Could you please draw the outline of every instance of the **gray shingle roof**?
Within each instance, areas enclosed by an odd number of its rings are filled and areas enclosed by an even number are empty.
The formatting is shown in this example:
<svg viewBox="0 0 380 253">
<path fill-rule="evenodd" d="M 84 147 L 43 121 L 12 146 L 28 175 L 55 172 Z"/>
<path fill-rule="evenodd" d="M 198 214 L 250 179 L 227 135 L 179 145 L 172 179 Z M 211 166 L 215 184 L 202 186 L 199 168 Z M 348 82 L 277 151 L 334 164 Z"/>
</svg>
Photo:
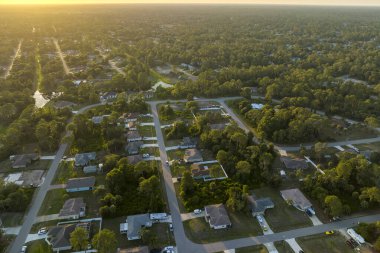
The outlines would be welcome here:
<svg viewBox="0 0 380 253">
<path fill-rule="evenodd" d="M 87 153 L 83 153 L 77 154 L 75 156 L 75 166 L 84 166 L 88 164 L 91 161 L 96 159 L 96 152 L 91 152 Z"/>
<path fill-rule="evenodd" d="M 251 207 L 252 212 L 255 213 L 264 213 L 266 209 L 275 207 L 273 201 L 269 198 L 256 198 L 253 196 L 249 196 L 248 199 L 248 201 Z"/>
<path fill-rule="evenodd" d="M 280 192 L 283 198 L 297 208 L 301 209 L 303 210 L 312 206 L 311 202 L 310 202 L 298 188 L 296 188 L 292 189 L 284 190 Z"/>
<path fill-rule="evenodd" d="M 231 222 L 228 215 L 227 211 L 224 206 L 223 204 L 217 204 L 215 205 L 209 205 L 205 207 L 205 210 L 206 214 L 208 217 L 210 225 L 215 226 L 220 226 L 227 225 L 225 226 L 231 225 Z"/>
<path fill-rule="evenodd" d="M 308 168 L 308 164 L 307 164 L 306 160 L 297 158 L 293 158 L 295 159 L 288 157 L 281 157 L 281 160 L 284 164 L 287 169 L 304 169 Z"/>
<path fill-rule="evenodd" d="M 80 213 L 86 206 L 86 205 L 83 200 L 83 198 L 79 197 L 81 198 L 73 198 L 66 200 L 61 210 L 60 209 L 59 217 L 65 216 L 76 215 L 80 215 Z"/>
<path fill-rule="evenodd" d="M 82 188 L 89 187 L 94 187 L 95 183 L 95 177 L 91 176 L 91 177 L 73 178 L 68 180 L 67 184 L 66 185 L 66 189 Z"/>
<path fill-rule="evenodd" d="M 132 215 L 127 217 L 128 228 L 127 235 L 129 237 L 136 237 L 140 235 L 140 231 L 142 227 L 150 227 L 152 226 L 152 222 L 150 219 L 149 214 L 140 214 L 138 215 Z"/>
</svg>

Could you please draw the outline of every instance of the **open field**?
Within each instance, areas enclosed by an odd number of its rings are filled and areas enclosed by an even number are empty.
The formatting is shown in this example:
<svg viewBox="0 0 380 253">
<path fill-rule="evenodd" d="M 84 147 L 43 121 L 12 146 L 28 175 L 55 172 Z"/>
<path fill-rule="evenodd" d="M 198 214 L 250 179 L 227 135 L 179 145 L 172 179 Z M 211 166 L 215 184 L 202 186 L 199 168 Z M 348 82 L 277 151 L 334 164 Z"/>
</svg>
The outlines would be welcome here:
<svg viewBox="0 0 380 253">
<path fill-rule="evenodd" d="M 268 251 L 265 246 L 261 245 L 257 245 L 259 246 L 253 246 L 241 248 L 238 248 L 234 251 L 237 253 L 268 253 Z"/>
<path fill-rule="evenodd" d="M 262 231 L 257 221 L 252 217 L 250 213 L 236 213 L 229 211 L 229 216 L 232 224 L 232 228 L 216 230 L 210 228 L 208 222 L 207 224 L 204 218 L 199 218 L 193 219 L 183 222 L 186 234 L 189 239 L 196 243 L 204 243 L 227 240 L 235 239 L 244 237 L 261 235 Z"/>
<path fill-rule="evenodd" d="M 334 233 L 336 234 L 330 235 L 320 234 L 311 236 L 303 237 L 296 239 L 301 247 L 305 252 L 314 253 L 328 252 L 331 253 L 345 253 L 356 252 L 348 246 L 345 242 L 345 238 L 338 233 Z"/>
<path fill-rule="evenodd" d="M 18 212 L 6 212 L 0 214 L 0 218 L 2 222 L 2 226 L 5 227 L 15 227 L 21 225 L 23 220 L 24 213 Z"/>
<path fill-rule="evenodd" d="M 46 243 L 44 239 L 40 239 L 42 240 L 33 241 L 27 244 L 28 248 L 27 251 L 29 253 L 51 253 L 53 252 L 50 246 Z"/>
</svg>

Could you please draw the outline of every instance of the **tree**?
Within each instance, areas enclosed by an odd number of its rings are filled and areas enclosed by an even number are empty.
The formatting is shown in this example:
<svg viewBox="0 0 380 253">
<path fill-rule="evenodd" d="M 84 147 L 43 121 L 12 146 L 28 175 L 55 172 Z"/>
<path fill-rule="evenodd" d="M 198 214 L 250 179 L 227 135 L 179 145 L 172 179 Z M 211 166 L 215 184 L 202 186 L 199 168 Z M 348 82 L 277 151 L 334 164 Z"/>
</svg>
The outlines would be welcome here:
<svg viewBox="0 0 380 253">
<path fill-rule="evenodd" d="M 158 240 L 157 236 L 154 232 L 147 228 L 144 228 L 140 230 L 140 234 L 142 241 L 146 244 L 151 248 L 156 248 L 158 244 Z"/>
<path fill-rule="evenodd" d="M 375 242 L 374 244 L 374 248 L 376 251 L 380 251 L 380 235 Z"/>
<path fill-rule="evenodd" d="M 195 188 L 195 184 L 194 180 L 191 175 L 191 174 L 187 169 L 183 174 L 182 179 L 181 177 L 180 191 L 180 195 L 183 197 L 188 196 L 192 194 Z"/>
<path fill-rule="evenodd" d="M 118 241 L 117 241 L 115 233 L 113 231 L 106 229 L 104 229 L 97 233 L 92 240 L 92 244 L 94 248 L 98 250 L 99 253 L 117 252 L 116 251 L 117 245 Z"/>
<path fill-rule="evenodd" d="M 245 98 L 247 99 L 251 99 L 251 88 L 249 87 L 245 87 L 241 89 L 240 95 Z"/>
<path fill-rule="evenodd" d="M 249 193 L 245 191 L 247 190 L 245 187 L 244 192 L 240 187 L 234 186 L 232 187 L 230 187 L 227 191 L 228 199 L 226 203 L 228 207 L 232 209 L 234 211 L 239 211 L 243 210 L 246 204 L 246 199 L 248 194 Z"/>
<path fill-rule="evenodd" d="M 337 196 L 333 195 L 329 195 L 325 197 L 325 204 L 327 208 L 330 215 L 330 216 L 334 217 L 342 215 L 343 211 L 343 206 L 340 199 Z"/>
<path fill-rule="evenodd" d="M 246 181 L 249 177 L 251 169 L 251 166 L 249 162 L 245 161 L 239 161 L 236 165 L 237 175 L 240 179 Z"/>
<path fill-rule="evenodd" d="M 82 250 L 86 249 L 89 243 L 89 237 L 88 232 L 85 228 L 77 226 L 75 229 L 70 235 L 70 243 L 73 249 L 76 250 Z"/>
</svg>

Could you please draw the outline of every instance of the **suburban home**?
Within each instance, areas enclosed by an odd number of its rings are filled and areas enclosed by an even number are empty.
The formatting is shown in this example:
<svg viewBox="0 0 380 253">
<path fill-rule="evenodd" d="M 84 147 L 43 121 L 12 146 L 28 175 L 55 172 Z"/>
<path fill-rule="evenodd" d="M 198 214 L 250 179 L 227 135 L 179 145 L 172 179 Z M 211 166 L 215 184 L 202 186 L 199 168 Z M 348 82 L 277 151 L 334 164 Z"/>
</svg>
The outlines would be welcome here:
<svg viewBox="0 0 380 253">
<path fill-rule="evenodd" d="M 120 249 L 116 252 L 119 253 L 148 253 L 150 252 L 148 247 L 146 246 L 140 246 L 142 247 L 137 247 L 126 249 Z"/>
<path fill-rule="evenodd" d="M 142 161 L 143 161 L 142 155 L 130 155 L 132 156 L 127 156 L 127 157 L 129 164 L 132 164 L 133 165 L 138 163 Z"/>
<path fill-rule="evenodd" d="M 132 122 L 128 122 L 127 127 L 130 131 L 137 131 L 137 124 L 138 126 L 137 121 L 130 121 Z"/>
<path fill-rule="evenodd" d="M 138 215 L 134 215 L 128 216 L 126 221 L 127 227 L 127 236 L 128 240 L 136 240 L 141 239 L 140 232 L 142 228 L 147 227 L 152 227 L 152 222 L 150 219 L 149 214 L 142 214 Z"/>
<path fill-rule="evenodd" d="M 132 122 L 137 121 L 139 114 L 135 113 L 131 113 L 127 114 L 125 118 L 125 122 Z"/>
<path fill-rule="evenodd" d="M 141 141 L 138 141 L 134 142 L 129 142 L 126 146 L 126 150 L 129 155 L 135 155 L 139 153 L 141 147 L 144 143 Z"/>
<path fill-rule="evenodd" d="M 44 177 L 45 171 L 43 170 L 26 170 L 26 171 L 15 173 L 8 174 L 4 179 L 5 184 L 6 183 L 13 183 L 21 186 L 30 187 L 37 187 L 44 181 Z"/>
<path fill-rule="evenodd" d="M 142 141 L 142 137 L 139 133 L 138 131 L 128 131 L 127 135 L 126 138 L 127 136 L 127 141 L 130 142 Z"/>
<path fill-rule="evenodd" d="M 38 153 L 32 153 L 30 154 L 14 155 L 10 156 L 10 160 L 12 163 L 11 167 L 16 169 L 19 168 L 25 168 L 33 162 L 31 161 L 37 161 L 40 157 Z"/>
<path fill-rule="evenodd" d="M 200 151 L 197 149 L 191 148 L 193 149 L 186 149 L 185 152 L 183 159 L 186 163 L 191 163 L 202 162 L 203 160 L 203 158 Z"/>
<path fill-rule="evenodd" d="M 306 211 L 307 209 L 312 208 L 312 204 L 311 203 L 298 188 L 296 188 L 292 189 L 284 190 L 280 192 L 282 197 L 288 204 L 292 205 L 296 208 L 302 211 Z"/>
<path fill-rule="evenodd" d="M 93 190 L 95 183 L 95 177 L 93 176 L 90 177 L 74 178 L 68 180 L 67 184 L 66 185 L 66 191 L 69 192 L 77 192 L 84 191 Z"/>
<path fill-rule="evenodd" d="M 307 169 L 308 167 L 308 165 L 305 159 L 295 158 L 286 157 L 282 157 L 280 158 L 284 165 L 286 169 Z"/>
<path fill-rule="evenodd" d="M 224 205 L 222 204 L 217 204 L 215 205 L 209 205 L 205 207 L 205 218 L 206 220 L 209 224 L 211 228 L 216 229 L 221 229 L 231 227 L 231 225 L 232 225 L 227 212 Z"/>
<path fill-rule="evenodd" d="M 116 92 L 112 91 L 108 92 L 106 92 L 101 95 L 100 97 L 100 101 L 103 102 L 103 103 L 108 101 L 109 100 L 116 99 L 118 94 Z"/>
<path fill-rule="evenodd" d="M 188 137 L 184 137 L 181 142 L 180 144 L 180 148 L 182 149 L 195 148 L 197 144 L 197 141 L 193 138 Z"/>
<path fill-rule="evenodd" d="M 90 164 L 90 161 L 92 161 L 96 159 L 96 152 L 91 152 L 89 153 L 80 153 L 75 155 L 75 160 L 74 165 L 77 167 L 81 167 L 86 166 Z"/>
<path fill-rule="evenodd" d="M 83 198 L 79 197 L 81 198 L 71 198 L 65 201 L 65 202 L 62 208 L 59 213 L 59 218 L 62 219 L 78 219 L 85 216 L 86 206 L 86 205 L 83 200 Z"/>
<path fill-rule="evenodd" d="M 91 121 L 95 124 L 101 124 L 103 122 L 104 118 L 111 116 L 109 115 L 103 115 L 99 116 L 93 116 L 91 119 Z"/>
<path fill-rule="evenodd" d="M 53 252 L 58 252 L 71 250 L 72 247 L 70 241 L 70 234 L 74 231 L 76 227 L 82 227 L 88 230 L 90 229 L 90 224 L 88 223 L 77 223 L 73 224 L 70 224 L 59 226 L 54 227 L 50 229 L 45 240 L 52 248 Z"/>
<path fill-rule="evenodd" d="M 95 173 L 99 171 L 99 170 L 98 166 L 94 165 L 89 165 L 91 166 L 87 166 L 83 167 L 83 172 L 86 174 L 91 173 Z"/>
<path fill-rule="evenodd" d="M 253 216 L 255 217 L 259 215 L 264 215 L 266 210 L 267 209 L 274 208 L 274 204 L 271 198 L 257 198 L 254 196 L 248 196 L 247 199 Z"/>
</svg>

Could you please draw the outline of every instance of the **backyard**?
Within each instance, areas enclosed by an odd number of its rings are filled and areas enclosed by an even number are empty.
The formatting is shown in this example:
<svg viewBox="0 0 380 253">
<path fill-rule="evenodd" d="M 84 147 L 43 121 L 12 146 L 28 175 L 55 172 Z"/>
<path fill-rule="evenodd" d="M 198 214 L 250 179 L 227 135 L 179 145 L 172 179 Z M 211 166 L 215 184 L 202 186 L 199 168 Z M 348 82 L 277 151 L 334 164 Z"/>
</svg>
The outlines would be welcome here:
<svg viewBox="0 0 380 253">
<path fill-rule="evenodd" d="M 299 244 L 304 251 L 304 252 L 315 253 L 325 252 L 334 253 L 343 253 L 356 252 L 348 246 L 345 241 L 344 237 L 338 233 L 334 233 L 336 234 L 330 235 L 321 234 L 303 237 L 296 239 Z"/>
</svg>

